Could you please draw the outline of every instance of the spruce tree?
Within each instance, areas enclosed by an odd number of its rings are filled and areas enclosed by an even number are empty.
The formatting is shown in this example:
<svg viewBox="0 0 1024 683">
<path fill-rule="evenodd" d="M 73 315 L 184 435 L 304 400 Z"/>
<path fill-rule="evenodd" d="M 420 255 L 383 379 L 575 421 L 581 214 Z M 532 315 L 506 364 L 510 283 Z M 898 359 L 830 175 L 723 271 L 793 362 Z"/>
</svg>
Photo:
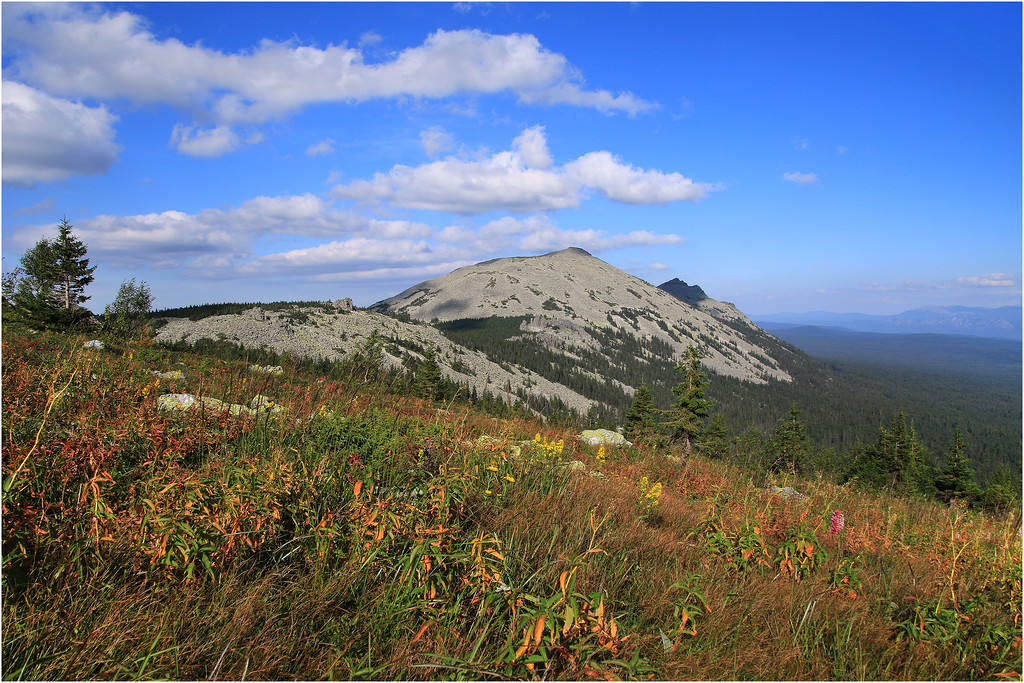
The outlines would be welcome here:
<svg viewBox="0 0 1024 683">
<path fill-rule="evenodd" d="M 676 404 L 672 408 L 660 412 L 667 418 L 662 424 L 668 430 L 670 439 L 682 443 L 685 456 L 691 455 L 693 442 L 703 430 L 703 418 L 707 416 L 713 406 L 713 401 L 705 398 L 705 393 L 709 383 L 705 379 L 700 362 L 702 355 L 695 346 L 690 345 L 675 370 L 682 375 L 682 380 L 672 389 L 677 398 Z"/>
<path fill-rule="evenodd" d="M 650 388 L 644 382 L 635 391 L 633 402 L 625 416 L 623 428 L 623 434 L 625 438 L 635 443 L 644 443 L 649 444 L 653 442 L 657 427 L 654 415 L 653 399 Z"/>
<path fill-rule="evenodd" d="M 716 459 L 724 459 L 729 453 L 729 432 L 723 412 L 716 412 L 703 434 L 699 444 L 699 451 L 706 457 Z"/>
<path fill-rule="evenodd" d="M 65 217 L 58 227 L 58 237 L 50 243 L 54 267 L 59 278 L 58 288 L 60 292 L 62 307 L 67 310 L 77 307 L 91 297 L 84 296 L 84 288 L 94 280 L 93 274 L 97 266 L 89 267 L 89 261 L 85 256 L 87 252 L 87 246 L 72 234 L 72 226 Z"/>
<path fill-rule="evenodd" d="M 433 400 L 437 400 L 441 377 L 441 372 L 436 357 L 436 349 L 430 345 L 424 352 L 423 358 L 416 370 L 414 386 L 414 393 L 419 397 Z"/>
<path fill-rule="evenodd" d="M 14 317 L 28 324 L 45 328 L 68 327 L 85 320 L 91 313 L 79 307 L 88 297 L 83 294 L 84 287 L 93 281 L 95 266 L 89 267 L 85 245 L 71 234 L 71 225 L 65 218 L 58 228 L 58 236 L 54 239 L 42 238 L 22 255 L 19 268 L 4 281 L 4 294 L 12 308 Z"/>
<path fill-rule="evenodd" d="M 774 460 L 772 469 L 784 470 L 795 476 L 798 469 L 806 458 L 809 444 L 804 422 L 800 418 L 801 412 L 793 402 L 790 410 L 789 417 L 777 426 L 768 447 Z"/>
<path fill-rule="evenodd" d="M 945 466 L 935 479 L 935 484 L 939 498 L 945 502 L 958 498 L 972 503 L 980 498 L 980 489 L 976 483 L 974 473 L 969 466 L 965 453 L 966 446 L 961 431 L 957 428 L 951 443 Z"/>
<path fill-rule="evenodd" d="M 900 494 L 915 493 L 931 497 L 935 493 L 930 454 L 918 440 L 913 425 L 908 423 L 905 413 L 901 408 L 887 428 L 882 427 L 877 442 L 865 448 L 851 472 L 862 482 L 870 486 L 889 489 Z"/>
</svg>

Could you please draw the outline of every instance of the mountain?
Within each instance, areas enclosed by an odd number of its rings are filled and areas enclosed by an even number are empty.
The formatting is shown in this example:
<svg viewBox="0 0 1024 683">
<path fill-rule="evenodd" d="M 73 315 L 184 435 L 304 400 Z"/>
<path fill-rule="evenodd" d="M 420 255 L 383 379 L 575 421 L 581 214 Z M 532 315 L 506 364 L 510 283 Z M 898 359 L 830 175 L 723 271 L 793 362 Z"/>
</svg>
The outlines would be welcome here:
<svg viewBox="0 0 1024 683">
<path fill-rule="evenodd" d="M 880 316 L 855 313 L 835 313 L 820 311 L 805 313 L 782 313 L 758 317 L 757 324 L 768 330 L 780 330 L 787 326 L 839 327 L 858 332 L 895 333 L 903 334 L 922 333 L 953 334 L 1021 340 L 1024 336 L 1022 332 L 1022 306 L 1007 306 L 996 308 L 953 306 L 938 306 L 913 309 L 896 315 Z"/>
<path fill-rule="evenodd" d="M 615 337 L 624 335 L 649 346 L 639 358 L 657 357 L 664 361 L 677 360 L 690 344 L 696 344 L 704 354 L 704 366 L 715 373 L 761 384 L 771 379 L 791 381 L 778 358 L 759 342 L 757 326 L 731 304 L 710 299 L 699 289 L 677 282 L 687 298 L 681 298 L 618 269 L 577 247 L 538 256 L 497 259 L 466 267 L 413 286 L 395 296 L 369 306 L 370 310 L 442 325 L 456 321 L 495 318 L 522 318 L 518 341 L 533 342 L 560 353 L 567 359 L 580 359 L 580 351 L 595 351 L 607 361 L 596 365 L 622 366 L 624 354 L 612 352 Z M 637 378 L 618 377 L 631 394 Z"/>
</svg>

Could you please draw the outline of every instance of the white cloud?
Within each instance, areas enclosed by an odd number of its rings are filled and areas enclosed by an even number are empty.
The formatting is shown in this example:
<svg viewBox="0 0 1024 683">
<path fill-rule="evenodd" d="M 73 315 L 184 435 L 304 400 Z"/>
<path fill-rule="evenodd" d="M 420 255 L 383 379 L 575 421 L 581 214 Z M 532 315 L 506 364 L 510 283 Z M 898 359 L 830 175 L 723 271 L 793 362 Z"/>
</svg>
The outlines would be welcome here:
<svg viewBox="0 0 1024 683">
<path fill-rule="evenodd" d="M 406 208 L 424 209 L 464 214 L 475 214 L 500 209 L 520 213 L 575 207 L 579 205 L 579 192 L 561 173 L 525 167 L 518 155 L 511 152 L 503 152 L 481 161 L 471 161 L 449 157 L 416 168 L 397 164 L 387 173 L 378 173 L 370 180 L 359 180 L 333 188 L 332 194 L 339 198 L 363 200 L 368 199 L 384 200 Z"/>
<path fill-rule="evenodd" d="M 816 174 L 812 172 L 812 173 L 793 172 L 791 173 L 784 173 L 783 178 L 787 181 L 802 185 L 812 184 L 817 182 L 818 178 Z"/>
<path fill-rule="evenodd" d="M 386 201 L 405 208 L 435 210 L 470 215 L 499 209 L 515 213 L 527 213 L 579 207 L 585 187 L 593 188 L 612 200 L 630 204 L 661 204 L 677 201 L 696 201 L 705 196 L 712 186 L 694 182 L 681 174 L 639 169 L 623 163 L 608 152 L 591 152 L 561 168 L 553 166 L 542 128 L 538 126 L 526 130 L 513 141 L 513 150 L 501 152 L 482 159 L 472 160 L 450 156 L 418 167 L 396 165 L 386 173 L 376 173 L 371 180 L 359 180 L 335 186 L 331 195 L 345 199 Z"/>
<path fill-rule="evenodd" d="M 178 123 L 172 131 L 170 142 L 179 152 L 191 156 L 210 158 L 215 158 L 236 150 L 242 145 L 241 139 L 230 127 L 221 125 L 208 129 L 198 129 L 194 126 L 185 126 Z"/>
<path fill-rule="evenodd" d="M 73 175 L 94 175 L 106 172 L 116 160 L 121 147 L 114 142 L 115 135 L 113 125 L 117 118 L 103 106 L 92 107 L 54 97 L 18 82 L 5 80 L 2 87 L 2 144 L 3 148 L 2 181 L 13 185 L 30 186 L 36 183 L 62 180 Z"/>
<path fill-rule="evenodd" d="M 207 209 L 192 215 L 177 211 L 124 216 L 103 215 L 75 220 L 75 233 L 89 246 L 90 254 L 120 266 L 187 267 L 191 269 L 222 267 L 241 263 L 252 255 L 254 241 L 268 235 L 282 235 L 329 238 L 370 236 L 382 242 L 425 239 L 435 231 L 426 224 L 400 220 L 380 220 L 333 208 L 330 203 L 310 194 L 289 196 L 253 198 L 236 207 L 221 209 Z M 24 230 L 24 238 L 11 241 L 20 244 L 37 232 L 38 228 Z"/>
<path fill-rule="evenodd" d="M 307 148 L 306 155 L 311 157 L 332 154 L 336 151 L 334 147 L 335 142 L 332 138 L 327 138 Z"/>
<path fill-rule="evenodd" d="M 549 169 L 552 164 L 552 158 L 544 134 L 544 126 L 536 126 L 526 130 L 513 140 L 512 146 L 526 166 L 542 169 Z"/>
<path fill-rule="evenodd" d="M 442 152 L 451 150 L 454 147 L 452 135 L 439 126 L 431 126 L 433 127 L 420 132 L 420 139 L 425 153 L 430 157 L 434 157 Z"/>
<path fill-rule="evenodd" d="M 185 109 L 202 108 L 215 115 L 217 124 L 257 123 L 282 116 L 313 102 L 349 102 L 398 97 L 443 98 L 461 94 L 512 93 L 523 103 L 565 104 L 633 115 L 652 109 L 655 105 L 631 94 L 585 89 L 582 77 L 565 56 L 544 49 L 536 37 L 526 34 L 496 35 L 477 30 L 435 31 L 420 45 L 397 52 L 389 61 L 366 63 L 361 50 L 337 44 L 319 47 L 267 40 L 248 50 L 233 54 L 154 36 L 137 15 L 76 5 L 38 6 L 25 4 L 4 12 L 4 46 L 9 65 L 5 70 L 22 80 L 62 95 L 128 99 L 136 103 L 165 103 Z M 362 35 L 367 44 L 375 42 L 373 32 Z"/>
<path fill-rule="evenodd" d="M 676 172 L 665 174 L 659 171 L 646 171 L 623 163 L 607 151 L 589 152 L 565 167 L 569 175 L 578 179 L 579 183 L 596 189 L 610 199 L 628 204 L 661 204 L 677 201 L 696 201 L 706 196 L 710 186 L 696 183 Z"/>
<path fill-rule="evenodd" d="M 992 273 L 986 275 L 963 277 L 957 279 L 958 283 L 972 286 L 985 287 L 1013 287 L 1016 283 L 1015 279 L 1011 276 L 1004 273 Z"/>
</svg>

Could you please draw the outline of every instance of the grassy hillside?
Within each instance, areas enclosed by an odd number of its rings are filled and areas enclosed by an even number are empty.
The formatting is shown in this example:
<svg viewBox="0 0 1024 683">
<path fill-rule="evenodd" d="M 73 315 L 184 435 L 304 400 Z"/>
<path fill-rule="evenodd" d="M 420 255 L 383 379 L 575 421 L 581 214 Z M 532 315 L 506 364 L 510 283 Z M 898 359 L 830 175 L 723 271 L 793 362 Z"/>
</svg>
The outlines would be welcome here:
<svg viewBox="0 0 1024 683">
<path fill-rule="evenodd" d="M 586 446 L 573 435 L 524 419 L 495 420 L 462 408 L 409 398 L 367 357 L 312 373 L 291 361 L 276 375 L 240 362 L 109 340 L 105 350 L 84 350 L 85 337 L 3 330 L 3 679 L 555 679 L 1021 679 L 1021 517 L 991 518 L 961 508 L 867 494 L 825 482 L 779 479 L 766 483 L 794 487 L 801 497 L 782 497 L 735 467 L 694 457 L 684 464 L 664 450 Z M 188 393 L 226 402 L 179 412 L 160 412 L 159 395 Z"/>
</svg>

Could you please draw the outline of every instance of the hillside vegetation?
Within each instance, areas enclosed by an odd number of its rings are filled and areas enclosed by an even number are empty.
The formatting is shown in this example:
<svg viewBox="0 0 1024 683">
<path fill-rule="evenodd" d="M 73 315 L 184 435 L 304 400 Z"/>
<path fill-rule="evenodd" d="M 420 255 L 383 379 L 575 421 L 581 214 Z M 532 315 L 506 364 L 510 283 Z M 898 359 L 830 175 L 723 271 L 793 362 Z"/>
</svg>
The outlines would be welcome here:
<svg viewBox="0 0 1024 683">
<path fill-rule="evenodd" d="M 34 334 L 12 327 L 3 336 L 3 679 L 87 679 L 762 679 L 1021 680 L 1021 514 L 981 514 L 955 502 L 948 505 L 769 472 L 756 475 L 733 460 L 683 459 L 667 447 L 588 446 L 571 431 L 524 415 L 490 418 L 457 401 L 433 402 L 423 382 L 381 365 L 381 354 L 355 351 L 335 363 L 282 358 L 280 370 L 255 364 L 264 358 L 232 358 L 105 338 L 106 348 L 83 348 L 86 336 L 46 332 Z M 180 403 L 185 392 L 198 398 L 190 410 L 160 410 Z"/>
</svg>

